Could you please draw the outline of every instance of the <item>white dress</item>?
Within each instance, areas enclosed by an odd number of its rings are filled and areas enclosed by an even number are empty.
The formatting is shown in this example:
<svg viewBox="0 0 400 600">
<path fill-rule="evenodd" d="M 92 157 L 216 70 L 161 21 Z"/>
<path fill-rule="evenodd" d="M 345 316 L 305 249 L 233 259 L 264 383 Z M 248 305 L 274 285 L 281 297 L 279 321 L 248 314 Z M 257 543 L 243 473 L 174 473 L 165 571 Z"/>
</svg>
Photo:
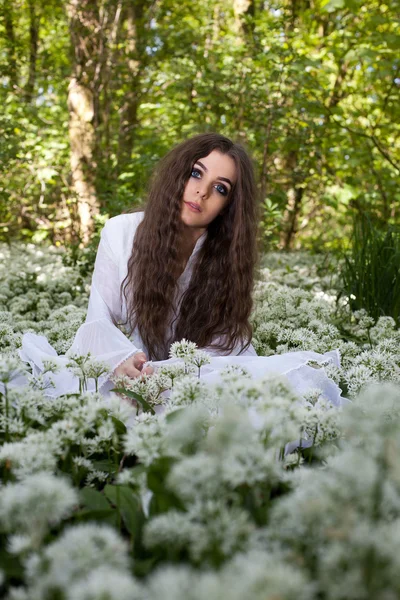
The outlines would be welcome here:
<svg viewBox="0 0 400 600">
<path fill-rule="evenodd" d="M 56 386 L 45 391 L 47 395 L 54 396 L 79 391 L 79 379 L 65 367 L 71 353 L 90 354 L 98 359 L 107 362 L 113 371 L 125 360 L 138 351 L 148 352 L 136 328 L 129 340 L 113 322 L 112 315 L 118 324 L 126 320 L 126 306 L 125 299 L 120 300 L 120 286 L 127 273 L 127 266 L 131 251 L 136 228 L 144 216 L 143 212 L 118 215 L 108 220 L 102 230 L 93 273 L 88 309 L 85 323 L 78 329 L 72 345 L 66 355 L 58 355 L 45 336 L 29 333 L 23 335 L 21 348 L 19 353 L 22 360 L 29 363 L 35 376 L 39 375 L 43 369 L 43 360 L 51 358 L 60 364 L 61 370 L 51 376 Z M 202 368 L 202 377 L 210 382 L 218 380 L 218 372 L 228 364 L 232 363 L 243 365 L 256 378 L 260 378 L 267 373 L 276 372 L 286 375 L 299 396 L 310 388 L 320 388 L 324 396 L 336 405 L 342 405 L 341 390 L 327 375 L 323 368 L 315 369 L 305 364 L 311 359 L 321 362 L 328 360 L 340 367 L 340 356 L 337 350 L 321 354 L 310 351 L 291 352 L 280 355 L 259 358 L 251 344 L 246 351 L 239 355 L 240 347 L 236 347 L 230 355 L 218 356 L 216 350 L 204 349 L 212 355 L 211 363 Z M 207 231 L 198 240 L 183 272 L 179 278 L 175 302 L 176 309 L 189 284 L 197 254 L 205 240 Z M 106 375 L 99 379 L 99 391 L 107 397 L 114 386 Z M 153 366 L 166 364 L 168 361 L 153 361 Z M 94 389 L 94 381 L 89 379 L 88 390 Z M 22 384 L 19 378 L 17 385 Z"/>
</svg>

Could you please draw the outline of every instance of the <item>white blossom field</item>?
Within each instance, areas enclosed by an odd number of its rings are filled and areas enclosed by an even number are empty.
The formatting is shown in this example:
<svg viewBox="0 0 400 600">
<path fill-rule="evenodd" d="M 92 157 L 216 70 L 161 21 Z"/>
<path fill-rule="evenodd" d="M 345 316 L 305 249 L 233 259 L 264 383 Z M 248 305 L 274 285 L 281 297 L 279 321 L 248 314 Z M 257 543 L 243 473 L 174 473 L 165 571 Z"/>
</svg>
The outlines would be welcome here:
<svg viewBox="0 0 400 600">
<path fill-rule="evenodd" d="M 210 358 L 185 339 L 172 345 L 171 356 L 176 362 L 159 368 L 154 375 L 137 380 L 121 377 L 112 379 L 118 392 L 105 397 L 87 387 L 106 373 L 108 367 L 90 356 L 70 356 L 69 369 L 80 378 L 80 392 L 54 398 L 48 394 L 57 365 L 48 360 L 42 373 L 34 375 L 18 355 L 23 332 L 43 333 L 60 355 L 69 349 L 76 331 L 85 319 L 91 276 L 86 264 L 66 267 L 62 249 L 17 245 L 0 247 L 0 470 L 0 595 L 9 600 L 312 600 L 394 600 L 400 596 L 400 332 L 391 316 L 382 316 L 376 322 L 363 310 L 351 314 L 346 296 L 337 300 L 338 268 L 325 257 L 303 253 L 267 255 L 263 260 L 254 294 L 253 345 L 259 355 L 267 356 L 306 349 L 321 353 L 340 350 L 340 365 L 310 363 L 311 368 L 323 368 L 348 401 L 339 407 L 331 405 L 317 387 L 307 392 L 301 402 L 285 376 L 270 374 L 257 381 L 243 367 L 227 366 L 217 384 L 208 383 L 200 377 Z M 26 378 L 26 385 L 14 385 L 20 376 Z"/>
</svg>

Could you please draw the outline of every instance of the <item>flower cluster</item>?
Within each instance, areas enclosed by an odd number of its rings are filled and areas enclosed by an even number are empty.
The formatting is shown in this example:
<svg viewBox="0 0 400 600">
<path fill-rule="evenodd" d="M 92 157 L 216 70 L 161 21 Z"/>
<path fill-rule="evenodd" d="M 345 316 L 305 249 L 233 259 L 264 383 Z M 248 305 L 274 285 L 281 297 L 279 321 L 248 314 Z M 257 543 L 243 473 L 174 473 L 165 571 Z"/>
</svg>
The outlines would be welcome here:
<svg viewBox="0 0 400 600">
<path fill-rule="evenodd" d="M 333 407 L 320 387 L 309 388 L 299 397 L 288 376 L 268 373 L 256 381 L 249 368 L 232 363 L 216 376 L 210 374 L 213 358 L 186 339 L 171 345 L 171 359 L 151 376 L 114 378 L 114 384 L 126 394 L 103 396 L 96 387 L 108 374 L 108 367 L 89 355 L 47 360 L 39 377 L 28 371 L 15 352 L 24 327 L 44 333 L 59 352 L 63 352 L 84 311 L 86 289 L 78 290 L 78 279 L 52 267 L 60 264 L 58 250 L 41 251 L 27 246 L 37 277 L 26 273 L 18 256 L 12 269 L 0 271 L 0 340 L 6 340 L 0 360 L 0 540 L 3 549 L 0 586 L 8 600 L 32 600 L 57 597 L 61 600 L 138 600 L 218 600 L 222 597 L 255 600 L 294 599 L 345 600 L 349 598 L 386 599 L 400 596 L 399 558 L 400 528 L 400 334 L 393 319 L 382 316 L 376 323 L 362 310 L 339 322 L 333 300 L 334 273 L 321 276 L 322 259 L 297 255 L 268 257 L 255 293 L 254 344 L 260 354 L 271 355 L 296 350 L 339 351 L 340 363 L 308 361 L 305 370 L 323 369 L 353 402 Z M 76 393 L 50 397 L 52 375 L 66 365 L 82 382 Z M 343 322 L 352 339 L 342 339 Z M 7 260 L 14 258 L 13 250 L 3 249 Z M 59 319 L 59 330 L 52 321 L 55 313 Z"/>
</svg>

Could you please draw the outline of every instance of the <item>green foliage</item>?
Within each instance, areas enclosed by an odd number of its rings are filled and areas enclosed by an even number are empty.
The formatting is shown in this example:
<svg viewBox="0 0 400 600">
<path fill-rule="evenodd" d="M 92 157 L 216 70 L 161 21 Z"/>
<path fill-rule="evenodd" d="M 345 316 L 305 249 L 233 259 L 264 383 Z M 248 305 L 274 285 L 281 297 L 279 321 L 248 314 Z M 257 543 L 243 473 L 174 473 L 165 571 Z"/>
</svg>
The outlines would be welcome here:
<svg viewBox="0 0 400 600">
<path fill-rule="evenodd" d="M 89 20 L 78 47 L 90 47 L 91 62 L 77 63 L 74 41 L 78 31 L 68 12 L 68 3 L 19 0 L 16 4 L 3 2 L 0 24 L 0 67 L 4 73 L 0 95 L 3 113 L 0 119 L 0 161 L 4 167 L 0 180 L 0 238 L 16 237 L 79 244 L 77 203 L 79 192 L 71 176 L 70 123 L 71 108 L 67 104 L 69 82 L 77 73 L 94 101 L 92 165 L 85 165 L 93 179 L 99 212 L 112 216 L 143 201 L 153 166 L 174 144 L 200 131 L 216 130 L 244 143 L 254 158 L 262 202 L 270 202 L 263 224 L 270 249 L 284 244 L 289 218 L 295 216 L 288 247 L 336 251 L 346 249 L 351 232 L 350 219 L 354 203 L 383 223 L 399 224 L 399 95 L 400 83 L 398 3 L 330 1 L 294 7 L 284 0 L 274 4 L 199 0 L 194 11 L 192 2 L 140 0 L 134 24 L 116 0 L 99 1 L 99 13 L 104 17 L 99 28 Z M 30 18 L 35 13 L 38 36 L 35 70 L 31 66 Z M 302 198 L 293 215 L 289 209 L 291 192 L 302 190 Z M 33 95 L 28 94 L 28 84 L 33 75 Z M 92 79 L 84 69 L 94 68 Z M 100 31 L 100 43 L 95 36 Z"/>
<path fill-rule="evenodd" d="M 385 600 L 377 591 L 378 586 L 398 597 L 400 582 L 392 576 L 397 571 L 399 530 L 392 519 L 400 520 L 398 482 L 400 447 L 399 395 L 400 365 L 400 332 L 390 317 L 379 317 L 377 325 L 365 311 L 351 312 L 343 297 L 343 320 L 354 341 L 344 341 L 338 328 L 334 326 L 336 277 L 329 257 L 300 253 L 267 253 L 255 292 L 253 344 L 261 356 L 304 350 L 340 352 L 340 366 L 315 359 L 303 366 L 319 386 L 322 368 L 352 402 L 340 408 L 331 405 L 316 386 L 302 391 L 305 400 L 302 404 L 285 376 L 268 372 L 264 380 L 253 379 L 245 367 L 228 363 L 218 381 L 202 380 L 196 366 L 207 364 L 203 352 L 186 340 L 174 344 L 172 354 L 184 363 L 156 365 L 154 375 L 137 380 L 125 379 L 120 396 L 102 396 L 97 390 L 108 376 L 89 356 L 71 357 L 67 366 L 81 381 L 80 391 L 52 397 L 47 394 L 53 375 L 57 375 L 57 359 L 46 361 L 44 374 L 30 373 L 20 361 L 13 333 L 35 325 L 64 354 L 84 316 L 87 296 L 79 284 L 81 266 L 63 267 L 59 248 L 18 244 L 0 247 L 5 264 L 0 266 L 0 291 L 4 305 L 0 311 L 0 343 L 6 354 L 0 357 L 0 529 L 1 593 L 23 600 L 41 598 L 68 600 L 79 598 L 198 600 L 219 600 L 227 595 L 234 600 L 270 600 L 279 597 L 289 600 L 310 600 L 317 588 L 319 600 L 344 600 L 357 581 L 358 598 Z M 30 287 L 49 300 L 46 306 L 28 308 L 24 302 Z M 69 305 L 59 308 L 60 296 L 69 289 Z M 138 411 L 122 395 L 135 399 L 143 409 Z M 28 277 L 28 272 L 39 273 L 40 281 Z M 371 568 L 370 549 L 378 556 Z M 369 384 L 381 382 L 378 388 L 367 390 Z M 83 314 L 74 320 L 73 309 Z M 27 385 L 19 385 L 23 373 Z"/>
<path fill-rule="evenodd" d="M 109 215 L 102 215 L 95 218 L 95 226 L 93 234 L 88 245 L 83 247 L 77 242 L 69 243 L 65 248 L 65 250 L 62 255 L 62 262 L 64 266 L 76 269 L 82 278 L 88 278 L 92 274 L 98 247 L 100 240 L 100 233 L 103 226 Z"/>
<path fill-rule="evenodd" d="M 383 231 L 375 226 L 367 214 L 361 213 L 354 216 L 354 231 L 351 251 L 344 255 L 344 260 L 341 272 L 343 287 L 338 297 L 344 294 L 348 296 L 351 309 L 356 310 L 364 309 L 376 320 L 382 316 L 389 316 L 394 318 L 399 326 L 400 322 L 400 230 L 390 225 Z"/>
<path fill-rule="evenodd" d="M 271 239 L 275 238 L 276 242 L 276 233 L 277 233 L 279 224 L 282 218 L 282 213 L 280 209 L 278 204 L 273 202 L 269 197 L 263 202 L 263 217 L 261 223 L 261 228 L 264 245 L 267 251 L 271 243 Z"/>
</svg>

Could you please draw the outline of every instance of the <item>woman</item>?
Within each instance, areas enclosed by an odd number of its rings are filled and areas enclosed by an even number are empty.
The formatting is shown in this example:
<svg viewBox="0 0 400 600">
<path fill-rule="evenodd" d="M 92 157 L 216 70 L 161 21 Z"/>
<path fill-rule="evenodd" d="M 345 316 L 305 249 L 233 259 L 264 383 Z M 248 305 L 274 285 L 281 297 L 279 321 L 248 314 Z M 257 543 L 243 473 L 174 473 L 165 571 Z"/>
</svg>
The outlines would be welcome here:
<svg viewBox="0 0 400 600">
<path fill-rule="evenodd" d="M 256 242 L 258 217 L 256 193 L 252 163 L 243 147 L 216 133 L 204 133 L 187 140 L 172 149 L 160 163 L 153 177 L 144 211 L 125 213 L 109 219 L 102 231 L 95 264 L 86 322 L 78 330 L 73 344 L 68 353 L 90 354 L 107 362 L 115 375 L 127 375 L 133 378 L 153 372 L 153 367 L 144 365 L 150 358 L 155 366 L 168 359 L 171 342 L 185 338 L 194 342 L 214 356 L 210 366 L 216 372 L 229 362 L 244 363 L 253 376 L 260 376 L 269 371 L 292 373 L 300 393 L 305 387 L 323 386 L 330 397 L 340 395 L 340 390 L 323 372 L 304 366 L 308 359 L 339 361 L 338 353 L 295 352 L 273 357 L 258 357 L 251 343 L 252 330 L 249 320 L 252 307 L 252 294 L 257 256 Z M 39 373 L 43 359 L 56 353 L 43 336 L 24 334 L 21 355 Z M 54 377 L 56 385 L 53 395 L 64 393 L 74 385 L 65 371 Z M 114 385 L 107 378 L 101 382 L 100 392 L 107 393 Z M 127 335 L 123 334 L 118 325 L 125 327 Z M 299 379 L 301 366 L 304 377 Z"/>
</svg>

